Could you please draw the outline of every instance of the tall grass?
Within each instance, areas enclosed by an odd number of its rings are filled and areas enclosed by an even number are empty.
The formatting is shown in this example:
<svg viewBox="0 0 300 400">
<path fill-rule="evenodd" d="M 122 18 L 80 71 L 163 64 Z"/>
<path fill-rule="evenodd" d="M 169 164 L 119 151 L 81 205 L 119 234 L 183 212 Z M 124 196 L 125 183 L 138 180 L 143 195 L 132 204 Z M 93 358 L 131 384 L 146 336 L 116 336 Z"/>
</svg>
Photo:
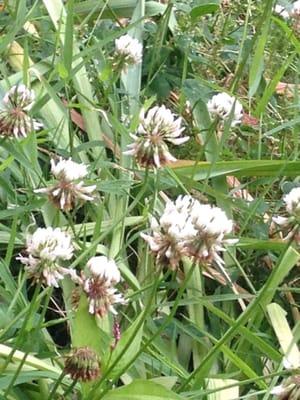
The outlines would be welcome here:
<svg viewBox="0 0 300 400">
<path fill-rule="evenodd" d="M 299 255 L 297 240 L 283 232 L 271 219 L 277 215 L 285 215 L 284 195 L 299 184 L 299 55 L 300 45 L 297 19 L 284 19 L 273 12 L 274 1 L 174 1 L 170 2 L 118 0 L 108 1 L 47 0 L 43 1 L 4 1 L 0 13 L 0 95 L 2 107 L 5 93 L 13 86 L 23 83 L 35 91 L 36 99 L 29 115 L 43 123 L 43 128 L 22 138 L 9 138 L 0 131 L 0 241 L 1 249 L 0 284 L 0 399 L 30 399 L 177 400 L 181 399 L 198 400 L 273 399 L 272 388 L 299 373 Z M 231 237 L 239 240 L 227 246 L 223 256 L 224 266 L 214 263 L 201 263 L 184 256 L 173 271 L 158 263 L 140 232 L 151 233 L 151 220 L 161 215 L 167 201 L 188 194 L 202 202 L 220 207 L 235 224 Z M 102 254 L 115 261 L 123 276 L 117 287 L 127 302 L 118 306 L 116 315 L 96 316 L 88 312 L 88 298 L 69 277 L 64 276 L 57 289 L 31 279 L 17 256 L 25 255 L 26 239 L 39 227 L 58 227 L 72 235 L 75 256 L 66 264 L 85 280 L 87 260 Z M 177 161 L 157 169 L 140 166 L 135 158 L 125 153 L 139 127 L 141 109 L 163 104 L 181 117 L 188 143 L 169 146 Z M 79 203 L 71 210 L 60 210 L 45 196 L 35 191 L 53 184 L 49 161 L 58 157 L 86 164 L 89 172 L 85 185 L 96 185 L 93 202 Z M 98 356 L 100 373 L 94 381 L 73 380 L 64 367 L 71 351 L 88 347 Z M 209 115 L 207 103 L 217 91 L 229 93 L 243 104 L 244 116 L 241 124 L 232 127 L 233 112 L 223 125 Z M 120 71 L 116 69 L 115 40 L 128 33 L 143 44 L 143 62 Z M 290 1 L 281 1 L 281 5 L 291 9 Z M 286 358 L 295 363 L 286 369 Z"/>
</svg>

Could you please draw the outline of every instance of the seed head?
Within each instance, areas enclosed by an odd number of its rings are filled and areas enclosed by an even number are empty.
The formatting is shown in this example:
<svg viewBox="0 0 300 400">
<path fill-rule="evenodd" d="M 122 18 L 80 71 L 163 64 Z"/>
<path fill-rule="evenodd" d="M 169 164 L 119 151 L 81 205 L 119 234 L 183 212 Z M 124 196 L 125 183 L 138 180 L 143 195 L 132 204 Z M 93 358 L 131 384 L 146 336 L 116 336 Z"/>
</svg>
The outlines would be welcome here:
<svg viewBox="0 0 300 400">
<path fill-rule="evenodd" d="M 71 375 L 72 380 L 80 380 L 84 382 L 95 380 L 100 374 L 100 366 L 99 359 L 95 351 L 88 347 L 81 347 L 73 350 L 73 352 L 66 358 L 64 372 Z"/>
</svg>

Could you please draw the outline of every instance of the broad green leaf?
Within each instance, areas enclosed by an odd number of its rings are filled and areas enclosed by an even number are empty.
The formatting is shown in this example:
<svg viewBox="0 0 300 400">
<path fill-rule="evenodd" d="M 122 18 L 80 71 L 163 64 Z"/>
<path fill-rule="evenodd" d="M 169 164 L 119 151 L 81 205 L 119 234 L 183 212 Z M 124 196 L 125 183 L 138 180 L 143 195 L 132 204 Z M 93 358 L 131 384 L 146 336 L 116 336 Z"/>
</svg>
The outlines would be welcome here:
<svg viewBox="0 0 300 400">
<path fill-rule="evenodd" d="M 121 388 L 112 390 L 106 394 L 103 398 L 103 400 L 182 400 L 182 397 L 167 389 L 163 386 L 158 384 L 151 381 L 143 380 L 136 380 L 128 385 Z"/>
<path fill-rule="evenodd" d="M 239 177 L 254 176 L 300 176 L 300 161 L 270 160 L 251 160 L 229 161 L 224 161 L 216 162 L 213 166 L 208 162 L 196 162 L 188 160 L 184 161 L 179 161 L 170 166 L 176 174 L 182 179 L 185 177 L 192 177 L 196 180 L 203 180 L 207 178 L 208 172 L 210 177 L 213 177 L 225 175 L 231 175 Z"/>
<path fill-rule="evenodd" d="M 195 7 L 191 10 L 190 14 L 193 20 L 194 20 L 204 15 L 213 13 L 219 10 L 219 4 L 216 4 L 212 2 L 209 2 Z"/>
</svg>

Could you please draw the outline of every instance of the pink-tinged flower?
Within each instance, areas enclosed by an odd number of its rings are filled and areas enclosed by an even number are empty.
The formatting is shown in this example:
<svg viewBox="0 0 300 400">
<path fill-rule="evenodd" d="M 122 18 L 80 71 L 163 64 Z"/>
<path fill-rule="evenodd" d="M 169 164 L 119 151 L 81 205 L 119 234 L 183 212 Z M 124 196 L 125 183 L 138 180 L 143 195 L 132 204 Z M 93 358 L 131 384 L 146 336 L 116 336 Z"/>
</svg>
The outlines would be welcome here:
<svg viewBox="0 0 300 400">
<path fill-rule="evenodd" d="M 39 130 L 43 125 L 29 116 L 29 112 L 33 105 L 35 100 L 34 91 L 27 88 L 25 85 L 21 84 L 12 87 L 5 95 L 2 101 L 2 106 L 0 109 L 0 135 L 8 137 L 13 137 L 17 138 L 26 137 L 30 132 Z"/>
<path fill-rule="evenodd" d="M 84 279 L 83 288 L 88 298 L 89 306 L 89 313 L 95 315 L 102 317 L 106 315 L 108 312 L 112 312 L 113 314 L 117 314 L 114 306 L 117 304 L 127 304 L 122 294 L 118 292 L 114 285 L 120 281 L 121 277 L 117 265 L 111 260 L 104 256 L 100 257 L 94 257 L 89 260 L 87 264 L 87 267 L 89 271 L 89 277 Z"/>
<path fill-rule="evenodd" d="M 65 160 L 60 157 L 59 161 L 56 163 L 52 158 L 51 163 L 51 171 L 57 182 L 49 187 L 35 190 L 36 193 L 47 194 L 49 198 L 54 204 L 57 207 L 66 211 L 74 208 L 77 200 L 82 202 L 94 200 L 93 192 L 95 191 L 97 185 L 85 186 L 84 182 L 82 179 L 86 177 L 88 173 L 86 165 L 77 163 L 71 160 L 72 159 Z"/>
<path fill-rule="evenodd" d="M 38 228 L 33 234 L 27 237 L 27 241 L 26 256 L 20 255 L 17 259 L 21 261 L 25 266 L 25 269 L 28 273 L 29 277 L 34 279 L 35 281 L 44 283 L 49 286 L 59 287 L 59 281 L 63 279 L 65 275 L 69 275 L 74 281 L 78 282 L 78 278 L 75 270 L 61 266 L 61 262 L 72 259 L 74 249 L 72 243 L 70 235 L 59 228 L 49 228 Z"/>
<path fill-rule="evenodd" d="M 153 219 L 151 223 L 152 235 L 142 233 L 141 236 L 146 240 L 158 263 L 163 264 L 167 264 L 172 269 L 176 269 L 182 257 L 187 256 L 197 260 L 204 264 L 209 264 L 215 262 L 222 266 L 223 261 L 218 252 L 224 251 L 224 244 L 231 243 L 224 238 L 227 234 L 231 233 L 233 226 L 232 222 L 220 208 L 201 203 L 190 196 L 179 196 L 175 202 L 170 201 L 166 204 L 165 209 L 159 220 Z"/>
<path fill-rule="evenodd" d="M 217 95 L 213 96 L 211 100 L 207 103 L 207 107 L 210 114 L 212 118 L 219 118 L 222 122 L 232 117 L 231 126 L 235 126 L 241 122 L 243 117 L 243 109 L 242 105 L 236 98 L 231 96 L 226 93 L 218 93 Z"/>
<path fill-rule="evenodd" d="M 167 143 L 171 143 L 174 145 L 179 145 L 184 143 L 190 138 L 181 136 L 184 129 L 181 125 L 182 121 L 181 117 L 177 118 L 172 112 L 163 105 L 160 107 L 156 106 L 148 110 L 146 116 L 143 109 L 140 116 L 140 123 L 136 134 L 130 134 L 134 141 L 134 142 L 127 147 L 130 149 L 123 153 L 126 154 L 135 156 L 138 164 L 145 167 L 154 167 L 159 168 L 169 162 L 177 161 L 176 159 L 169 151 Z"/>
</svg>

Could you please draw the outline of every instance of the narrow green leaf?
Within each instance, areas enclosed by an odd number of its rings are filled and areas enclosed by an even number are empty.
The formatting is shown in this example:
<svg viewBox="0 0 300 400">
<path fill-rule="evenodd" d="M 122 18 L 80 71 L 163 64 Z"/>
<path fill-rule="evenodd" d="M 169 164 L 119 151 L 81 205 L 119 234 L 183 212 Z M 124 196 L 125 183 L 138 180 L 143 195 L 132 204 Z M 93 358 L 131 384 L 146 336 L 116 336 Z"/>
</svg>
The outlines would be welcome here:
<svg viewBox="0 0 300 400">
<path fill-rule="evenodd" d="M 279 305 L 275 303 L 270 303 L 267 307 L 268 314 L 270 318 L 272 325 L 277 337 L 280 344 L 281 349 L 285 356 L 286 362 L 294 368 L 299 368 L 300 364 L 300 353 L 298 347 L 296 343 L 291 329 L 289 325 L 286 317 L 287 313 Z"/>
<path fill-rule="evenodd" d="M 72 65 L 73 47 L 73 33 L 74 27 L 73 16 L 74 4 L 74 0 L 68 0 L 66 7 L 67 7 L 67 14 L 65 30 L 65 36 L 63 52 L 64 65 L 66 69 L 68 76 L 70 76 L 71 72 Z"/>
<path fill-rule="evenodd" d="M 263 17 L 264 18 L 264 22 L 260 36 L 258 39 L 255 50 L 249 73 L 249 97 L 252 97 L 256 92 L 260 83 L 264 68 L 264 54 L 265 46 L 267 42 L 270 23 L 271 13 L 273 1 L 271 0 L 267 0 Z"/>
</svg>

